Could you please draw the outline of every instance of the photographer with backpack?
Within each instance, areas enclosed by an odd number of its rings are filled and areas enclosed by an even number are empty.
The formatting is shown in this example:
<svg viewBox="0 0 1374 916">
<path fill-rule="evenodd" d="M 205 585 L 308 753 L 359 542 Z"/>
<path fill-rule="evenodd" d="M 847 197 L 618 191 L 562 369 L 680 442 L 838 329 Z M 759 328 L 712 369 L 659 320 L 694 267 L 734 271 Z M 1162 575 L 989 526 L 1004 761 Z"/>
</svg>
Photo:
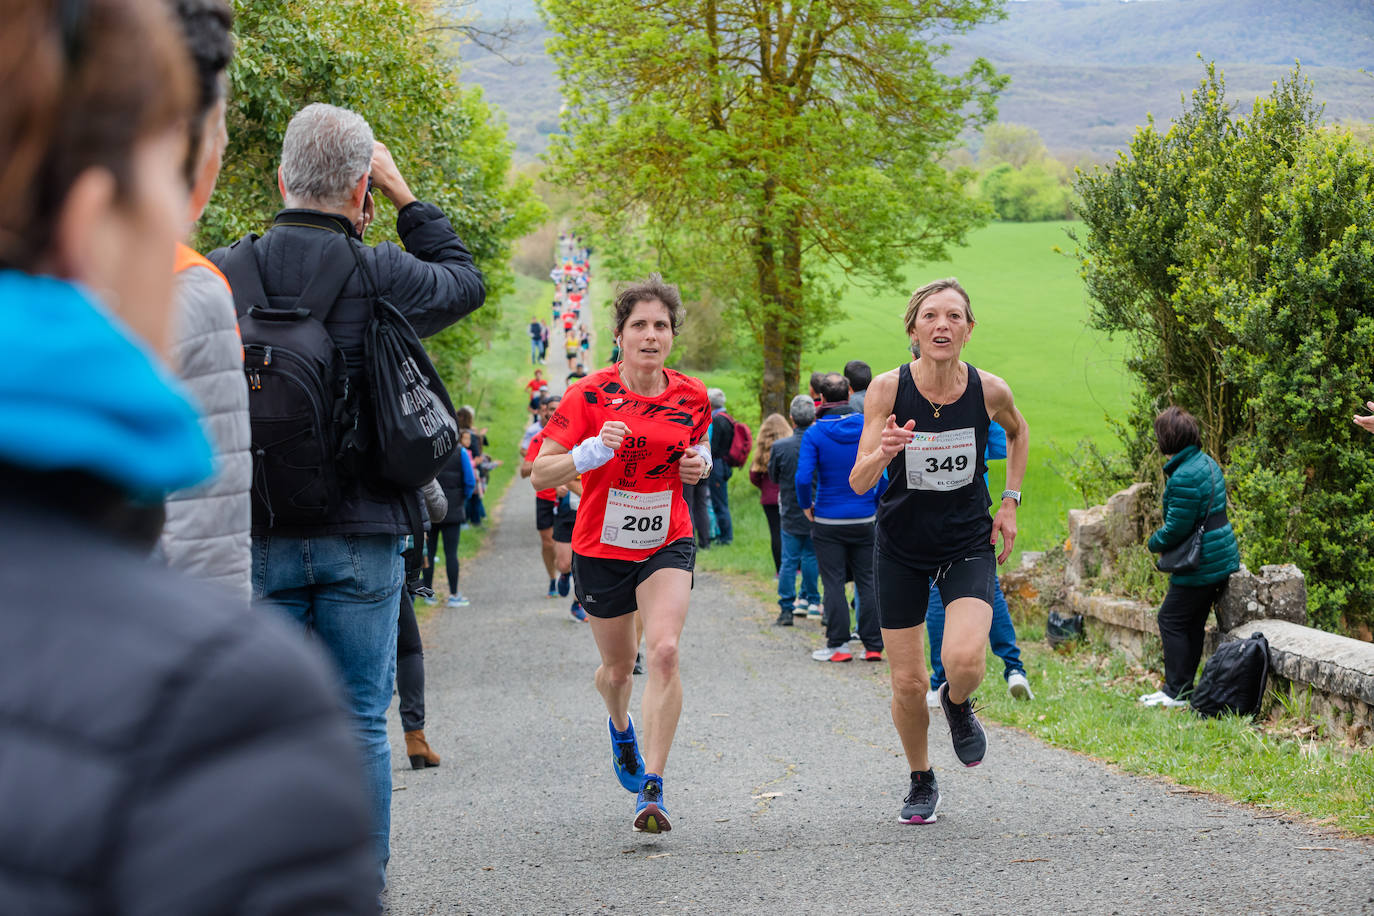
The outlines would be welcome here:
<svg viewBox="0 0 1374 916">
<path fill-rule="evenodd" d="M 431 336 L 481 306 L 486 295 L 482 275 L 440 208 L 415 198 L 386 147 L 375 141 L 369 124 L 354 111 L 313 103 L 293 116 L 285 135 L 277 182 L 286 206 L 263 237 L 251 236 L 209 256 L 230 280 L 244 340 L 254 455 L 253 520 L 253 592 L 314 633 L 333 658 L 344 683 L 371 790 L 378 888 L 384 887 L 389 848 L 391 765 L 385 718 L 393 690 L 399 600 L 409 566 L 402 554 L 406 534 L 414 531 L 419 510 L 414 491 L 438 470 L 398 468 L 397 433 L 430 432 L 439 464 L 457 445 L 457 430 L 451 408 L 415 338 Z M 373 216 L 372 188 L 387 196 L 397 209 L 397 231 L 406 248 L 387 242 L 368 248 L 361 238 Z"/>
</svg>

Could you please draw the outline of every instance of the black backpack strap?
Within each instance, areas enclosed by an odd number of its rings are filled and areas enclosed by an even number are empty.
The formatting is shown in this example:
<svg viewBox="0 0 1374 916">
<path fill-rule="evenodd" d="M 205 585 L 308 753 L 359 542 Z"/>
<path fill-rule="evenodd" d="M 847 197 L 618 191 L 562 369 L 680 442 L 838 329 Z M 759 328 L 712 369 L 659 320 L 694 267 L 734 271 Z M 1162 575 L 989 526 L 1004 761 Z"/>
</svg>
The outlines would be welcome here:
<svg viewBox="0 0 1374 916">
<path fill-rule="evenodd" d="M 268 301 L 253 248 L 258 236 L 250 233 L 229 247 L 222 261 L 218 266 L 228 281 L 232 292 L 237 314 L 241 317 L 254 307 L 268 308 Z"/>
<path fill-rule="evenodd" d="M 308 310 L 319 322 L 324 323 L 351 275 L 355 265 L 351 239 L 341 234 L 330 239 L 324 246 L 317 269 L 297 302 L 297 308 Z"/>
</svg>

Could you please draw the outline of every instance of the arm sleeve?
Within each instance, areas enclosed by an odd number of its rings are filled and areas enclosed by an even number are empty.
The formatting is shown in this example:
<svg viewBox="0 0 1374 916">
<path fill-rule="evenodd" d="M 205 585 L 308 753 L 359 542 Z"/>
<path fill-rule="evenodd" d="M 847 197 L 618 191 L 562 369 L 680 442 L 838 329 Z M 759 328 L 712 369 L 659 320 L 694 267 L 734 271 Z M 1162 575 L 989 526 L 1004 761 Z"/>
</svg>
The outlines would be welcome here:
<svg viewBox="0 0 1374 916">
<path fill-rule="evenodd" d="M 1176 473 L 1166 484 L 1163 496 L 1164 522 L 1160 529 L 1152 534 L 1147 545 L 1150 551 L 1158 553 L 1176 546 L 1192 533 L 1203 513 L 1202 498 L 1198 487 L 1185 486 Z"/>
<path fill-rule="evenodd" d="M 390 243 L 383 243 L 375 248 L 382 287 L 389 293 L 392 303 L 411 323 L 417 335 L 422 338 L 433 335 L 481 306 L 485 298 L 484 278 L 443 212 L 434 204 L 416 201 L 402 208 L 397 218 L 397 230 L 405 246 L 405 251 Z"/>
<path fill-rule="evenodd" d="M 799 508 L 804 510 L 812 507 L 812 481 L 816 466 L 816 447 L 814 438 L 809 434 L 804 436 L 799 446 L 797 469 L 795 479 L 795 486 Z"/>
</svg>

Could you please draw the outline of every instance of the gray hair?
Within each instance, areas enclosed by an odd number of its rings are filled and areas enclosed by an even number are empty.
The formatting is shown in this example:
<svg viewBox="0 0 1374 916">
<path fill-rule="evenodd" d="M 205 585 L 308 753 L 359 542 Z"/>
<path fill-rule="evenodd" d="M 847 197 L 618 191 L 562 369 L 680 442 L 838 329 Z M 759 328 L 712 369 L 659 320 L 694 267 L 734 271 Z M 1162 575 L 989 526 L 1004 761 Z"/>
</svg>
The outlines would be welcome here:
<svg viewBox="0 0 1374 916">
<path fill-rule="evenodd" d="M 805 394 L 798 394 L 791 400 L 789 412 L 794 425 L 799 428 L 806 428 L 813 424 L 816 416 L 815 404 L 811 397 Z"/>
<path fill-rule="evenodd" d="M 291 119 L 284 138 L 281 158 L 282 178 L 289 205 L 303 204 L 331 210 L 346 205 L 357 181 L 370 170 L 374 146 L 374 135 L 366 120 L 355 112 L 324 103 L 314 103 L 305 107 Z"/>
<path fill-rule="evenodd" d="M 724 408 L 726 401 L 726 397 L 723 391 L 718 388 L 709 388 L 707 392 L 710 405 L 713 410 Z"/>
</svg>

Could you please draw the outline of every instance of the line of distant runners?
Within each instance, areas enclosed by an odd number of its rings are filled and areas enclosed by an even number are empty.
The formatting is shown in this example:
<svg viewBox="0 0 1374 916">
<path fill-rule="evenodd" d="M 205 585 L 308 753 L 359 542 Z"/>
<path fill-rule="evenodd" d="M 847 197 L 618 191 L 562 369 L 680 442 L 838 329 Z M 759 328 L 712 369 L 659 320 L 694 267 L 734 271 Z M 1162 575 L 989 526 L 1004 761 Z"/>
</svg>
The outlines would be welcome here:
<svg viewBox="0 0 1374 916">
<path fill-rule="evenodd" d="M 655 275 L 622 288 L 614 302 L 614 327 L 619 360 L 583 379 L 565 396 L 548 404 L 540 449 L 530 455 L 530 475 L 535 488 L 581 487 L 581 505 L 570 533 L 569 570 L 601 657 L 594 681 L 608 711 L 613 771 L 624 788 L 636 795 L 633 829 L 655 833 L 672 829 L 662 780 L 683 700 L 677 652 L 692 589 L 696 546 L 682 486 L 706 480 L 713 468 L 707 437 L 711 412 L 703 382 L 665 367 L 684 311 L 677 288 Z M 881 634 L 891 664 L 892 716 L 909 762 L 910 786 L 898 819 L 905 824 L 934 823 L 941 800 L 928 753 L 929 715 L 923 629 L 932 583 L 946 607 L 943 656 L 947 679 L 937 694 L 949 725 L 956 755 L 966 767 L 982 763 L 987 740 L 971 701 L 983 678 L 997 567 L 1011 554 L 1028 454 L 1027 427 L 1006 382 L 959 359 L 975 325 L 969 296 L 955 279 L 944 279 L 920 287 L 907 304 L 904 327 L 915 358 L 873 380 L 865 400 L 863 432 L 849 481 L 856 494 L 886 484 L 878 503 L 874 579 Z M 1006 431 L 1007 483 L 994 516 L 984 476 L 989 427 L 994 421 Z M 641 703 L 638 735 L 629 708 L 641 626 L 646 643 L 647 681 Z"/>
</svg>

